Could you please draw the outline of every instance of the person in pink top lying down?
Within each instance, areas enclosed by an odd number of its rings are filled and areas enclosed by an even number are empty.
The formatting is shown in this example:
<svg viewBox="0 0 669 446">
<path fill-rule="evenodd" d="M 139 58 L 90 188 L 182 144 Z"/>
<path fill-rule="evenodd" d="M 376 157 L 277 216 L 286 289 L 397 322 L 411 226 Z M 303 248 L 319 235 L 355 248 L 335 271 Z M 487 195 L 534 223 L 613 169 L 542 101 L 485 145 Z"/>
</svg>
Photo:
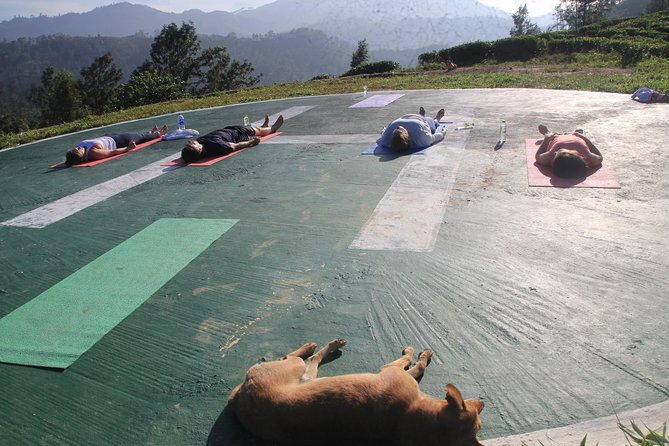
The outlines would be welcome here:
<svg viewBox="0 0 669 446">
<path fill-rule="evenodd" d="M 557 134 L 550 131 L 544 124 L 538 126 L 539 132 L 545 137 L 535 155 L 535 158 L 538 164 L 551 168 L 555 175 L 562 178 L 577 178 L 584 177 L 589 169 L 601 166 L 603 158 L 602 154 L 590 140 L 584 135 L 580 129 L 570 134 Z"/>
</svg>

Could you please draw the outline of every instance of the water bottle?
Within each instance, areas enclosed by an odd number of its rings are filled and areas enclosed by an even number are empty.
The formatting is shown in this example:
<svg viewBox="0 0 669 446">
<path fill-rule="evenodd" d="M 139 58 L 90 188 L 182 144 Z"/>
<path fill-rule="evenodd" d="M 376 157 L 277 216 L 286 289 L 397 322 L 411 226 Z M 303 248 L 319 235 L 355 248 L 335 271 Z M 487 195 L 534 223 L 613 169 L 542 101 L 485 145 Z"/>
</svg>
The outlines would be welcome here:
<svg viewBox="0 0 669 446">
<path fill-rule="evenodd" d="M 506 138 L 506 132 L 507 130 L 506 121 L 502 120 L 504 121 L 501 121 L 500 130 L 500 137 L 499 141 L 502 142 L 504 142 Z"/>
<path fill-rule="evenodd" d="M 243 119 L 243 125 L 246 126 L 251 126 L 251 124 L 248 116 L 246 114 Z"/>
<path fill-rule="evenodd" d="M 363 96 L 367 96 L 367 92 L 368 88 L 366 85 L 364 85 L 363 90 Z"/>
<path fill-rule="evenodd" d="M 183 115 L 179 113 L 178 118 L 178 130 L 183 131 L 181 130 L 185 130 L 185 120 Z"/>
</svg>

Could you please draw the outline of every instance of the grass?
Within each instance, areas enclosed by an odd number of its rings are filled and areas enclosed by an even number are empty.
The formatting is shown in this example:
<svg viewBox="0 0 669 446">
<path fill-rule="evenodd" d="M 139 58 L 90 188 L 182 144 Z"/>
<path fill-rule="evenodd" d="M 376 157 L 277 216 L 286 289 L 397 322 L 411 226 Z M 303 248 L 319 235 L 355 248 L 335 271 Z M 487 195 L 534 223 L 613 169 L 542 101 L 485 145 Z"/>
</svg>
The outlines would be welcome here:
<svg viewBox="0 0 669 446">
<path fill-rule="evenodd" d="M 669 59 L 652 58 L 638 63 L 636 67 L 624 70 L 614 68 L 620 65 L 619 56 L 608 54 L 577 54 L 552 56 L 534 60 L 500 65 L 483 65 L 449 72 L 441 71 L 420 72 L 403 70 L 393 74 L 322 79 L 303 82 L 295 82 L 248 88 L 204 97 L 148 105 L 87 118 L 46 128 L 32 130 L 17 134 L 0 134 L 0 149 L 19 145 L 46 138 L 120 122 L 189 110 L 232 104 L 293 97 L 361 92 L 365 84 L 370 92 L 377 90 L 505 88 L 534 88 L 564 90 L 579 90 L 630 94 L 638 88 L 645 86 L 661 91 L 669 91 Z"/>
<path fill-rule="evenodd" d="M 631 419 L 629 427 L 618 421 L 618 427 L 625 435 L 627 442 L 630 446 L 636 445 L 643 446 L 664 446 L 669 445 L 669 438 L 667 434 L 667 424 L 666 422 L 662 425 L 661 430 L 653 430 L 644 425 L 646 432 L 645 432 Z M 586 434 L 580 442 L 580 446 L 588 446 Z M 529 446 L 526 442 L 522 442 L 520 446 Z M 546 446 L 540 441 L 538 441 L 539 445 Z"/>
</svg>

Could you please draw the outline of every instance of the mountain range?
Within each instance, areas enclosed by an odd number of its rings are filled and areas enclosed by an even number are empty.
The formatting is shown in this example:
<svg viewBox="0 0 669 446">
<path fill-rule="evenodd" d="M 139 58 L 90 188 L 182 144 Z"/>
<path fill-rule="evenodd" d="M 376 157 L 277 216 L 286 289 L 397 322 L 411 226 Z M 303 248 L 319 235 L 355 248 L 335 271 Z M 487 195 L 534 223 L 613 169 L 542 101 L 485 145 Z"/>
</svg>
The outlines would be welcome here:
<svg viewBox="0 0 669 446">
<path fill-rule="evenodd" d="M 119 37 L 142 33 L 152 36 L 158 33 L 164 25 L 174 22 L 178 24 L 192 22 L 196 27 L 198 34 L 251 36 L 270 32 L 279 33 L 301 28 L 309 28 L 322 31 L 329 36 L 354 44 L 366 38 L 370 49 L 401 50 L 431 47 L 443 48 L 474 40 L 492 40 L 507 36 L 513 25 L 510 14 L 473 0 L 277 0 L 254 9 L 241 10 L 233 13 L 220 11 L 206 13 L 196 9 L 175 13 L 167 13 L 145 6 L 123 2 L 97 8 L 85 13 L 69 13 L 57 16 L 18 17 L 0 23 L 0 39 L 13 40 L 17 38 L 59 34 L 74 36 L 100 36 Z"/>
</svg>

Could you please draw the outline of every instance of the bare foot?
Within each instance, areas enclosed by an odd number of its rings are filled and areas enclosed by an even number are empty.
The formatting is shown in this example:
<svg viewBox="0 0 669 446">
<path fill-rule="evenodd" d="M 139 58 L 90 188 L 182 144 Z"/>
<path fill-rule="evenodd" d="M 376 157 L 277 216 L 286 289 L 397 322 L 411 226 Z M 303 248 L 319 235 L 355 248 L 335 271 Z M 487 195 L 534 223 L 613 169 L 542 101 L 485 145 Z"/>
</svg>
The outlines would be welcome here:
<svg viewBox="0 0 669 446">
<path fill-rule="evenodd" d="M 445 113 L 445 108 L 444 110 L 443 108 L 439 110 L 435 118 L 436 121 L 439 121 L 444 117 Z"/>
<path fill-rule="evenodd" d="M 135 141 L 130 141 L 127 147 L 128 150 L 131 150 L 136 148 L 137 147 L 137 143 L 136 145 Z"/>
<path fill-rule="evenodd" d="M 167 133 L 168 129 L 167 125 L 164 125 L 159 131 L 158 129 L 158 133 L 162 136 Z"/>
<path fill-rule="evenodd" d="M 419 110 L 419 114 L 422 116 L 425 116 L 426 114 L 425 109 L 421 106 Z"/>
<path fill-rule="evenodd" d="M 279 116 L 275 122 L 271 127 L 270 131 L 272 132 L 270 133 L 275 133 L 282 125 L 284 121 L 284 119 L 282 115 L 279 115 Z"/>
<path fill-rule="evenodd" d="M 157 125 L 153 125 L 155 126 L 150 130 L 150 133 L 154 133 L 158 131 L 158 129 Z"/>
<path fill-rule="evenodd" d="M 539 132 L 543 135 L 547 135 L 545 134 L 549 133 L 548 127 L 542 124 L 538 126 L 538 128 Z"/>
<path fill-rule="evenodd" d="M 261 127 L 268 127 L 269 125 L 269 115 L 266 114 L 264 120 L 264 121 Z"/>
</svg>

